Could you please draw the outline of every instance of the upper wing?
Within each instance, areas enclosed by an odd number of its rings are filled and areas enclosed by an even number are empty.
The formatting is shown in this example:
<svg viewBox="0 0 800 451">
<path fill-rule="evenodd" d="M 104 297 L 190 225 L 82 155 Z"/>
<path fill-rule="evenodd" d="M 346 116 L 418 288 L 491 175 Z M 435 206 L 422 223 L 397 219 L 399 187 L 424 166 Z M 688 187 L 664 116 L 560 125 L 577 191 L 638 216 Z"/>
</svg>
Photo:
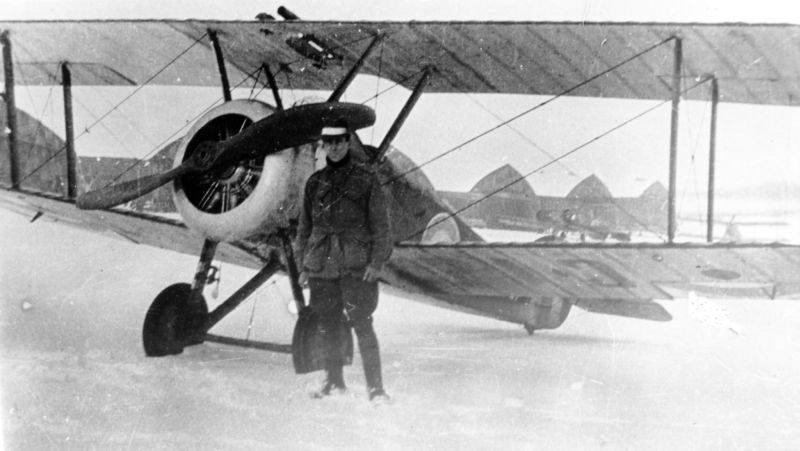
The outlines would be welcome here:
<svg viewBox="0 0 800 451">
<path fill-rule="evenodd" d="M 427 65 L 434 65 L 440 74 L 431 80 L 426 91 L 509 93 L 655 99 L 669 98 L 673 46 L 662 41 L 673 35 L 683 38 L 683 75 L 688 81 L 712 73 L 720 80 L 721 101 L 765 104 L 798 105 L 800 93 L 800 25 L 605 23 L 562 23 L 322 22 L 263 22 L 164 21 L 106 22 L 81 21 L 75 22 L 0 22 L 0 29 L 10 30 L 23 83 L 58 80 L 54 62 L 68 61 L 79 68 L 72 82 L 88 84 L 167 84 L 218 85 L 215 57 L 206 34 L 209 29 L 217 30 L 233 84 L 249 82 L 265 62 L 269 64 L 282 88 L 333 89 L 378 30 L 388 35 L 383 45 L 364 67 L 363 72 L 388 78 L 411 88 L 417 80 L 414 75 Z M 655 45 L 653 49 L 583 86 L 585 81 Z M 686 92 L 688 98 L 707 99 L 704 89 Z"/>
<path fill-rule="evenodd" d="M 148 21 L 61 21 L 57 22 L 0 22 L 0 30 L 8 31 L 12 45 L 15 68 L 15 79 L 18 84 L 42 84 L 47 85 L 60 83 L 60 62 L 68 62 L 72 71 L 72 84 L 77 85 L 219 85 L 219 77 L 213 54 L 202 34 L 196 37 L 189 36 L 174 29 L 168 22 Z"/>
<path fill-rule="evenodd" d="M 671 299 L 670 290 L 696 290 L 705 294 L 729 297 L 780 297 L 800 294 L 800 246 L 775 244 L 764 245 L 712 244 L 659 245 L 655 244 L 499 244 L 478 243 L 451 245 L 422 245 L 402 244 L 396 247 L 388 266 L 386 282 L 411 293 L 424 294 L 448 302 L 458 303 L 460 299 L 508 297 L 512 298 L 557 298 L 570 300 L 591 310 L 648 318 L 646 314 L 612 312 L 614 303 L 645 303 L 653 299 Z"/>
</svg>

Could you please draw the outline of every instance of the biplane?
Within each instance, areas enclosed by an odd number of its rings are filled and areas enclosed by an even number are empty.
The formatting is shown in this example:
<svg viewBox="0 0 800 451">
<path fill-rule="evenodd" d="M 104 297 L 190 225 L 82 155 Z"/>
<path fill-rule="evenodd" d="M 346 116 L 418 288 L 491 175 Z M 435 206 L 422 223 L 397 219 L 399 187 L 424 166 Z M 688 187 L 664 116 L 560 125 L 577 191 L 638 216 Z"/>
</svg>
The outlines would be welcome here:
<svg viewBox="0 0 800 451">
<path fill-rule="evenodd" d="M 357 130 L 373 125 L 377 112 L 368 105 L 340 101 L 357 73 L 372 75 L 409 89 L 409 98 L 377 146 L 359 142 L 354 151 L 358 159 L 377 170 L 391 202 L 393 252 L 381 276 L 382 287 L 416 300 L 523 325 L 529 332 L 560 327 L 574 306 L 592 312 L 659 321 L 670 320 L 670 313 L 656 302 L 690 290 L 727 297 L 797 297 L 800 293 L 800 245 L 773 243 L 718 243 L 709 232 L 707 242 L 678 243 L 675 239 L 675 164 L 679 110 L 682 99 L 705 99 L 710 88 L 713 108 L 719 102 L 798 106 L 800 98 L 800 25 L 514 22 L 317 22 L 272 19 L 265 15 L 252 22 L 192 20 L 1 22 L 4 76 L 5 133 L 0 154 L 0 206 L 37 218 L 44 216 L 71 225 L 114 234 L 142 244 L 200 256 L 191 283 L 179 282 L 158 293 L 144 319 L 143 340 L 147 355 L 168 355 L 208 339 L 286 352 L 287 345 L 251 342 L 212 335 L 208 331 L 276 273 L 288 275 L 297 307 L 305 305 L 292 246 L 302 186 L 315 167 L 316 136 L 322 126 L 344 118 Z M 562 96 L 657 100 L 672 107 L 665 242 L 563 243 L 556 242 L 488 243 L 460 217 L 461 209 L 443 203 L 420 166 L 391 145 L 420 97 L 428 93 L 493 93 L 551 96 L 526 111 L 533 111 Z M 79 156 L 71 109 L 73 85 L 130 87 L 130 98 L 143 86 L 220 86 L 222 103 L 202 113 L 189 127 L 144 160 Z M 62 85 L 64 96 L 64 139 L 15 106 L 15 87 L 25 85 Z M 211 311 L 202 292 L 216 277 L 214 259 L 254 269 L 256 275 Z M 286 106 L 280 92 L 289 88 L 327 92 L 327 98 Z M 272 94 L 269 101 L 232 97 L 235 88 L 252 85 Z M 498 193 L 531 174 L 522 175 L 468 203 L 473 204 Z M 713 229 L 713 189 L 709 189 L 709 230 Z M 455 147 L 433 157 L 442 159 L 459 150 Z M 476 138 L 492 131 L 476 130 Z"/>
</svg>

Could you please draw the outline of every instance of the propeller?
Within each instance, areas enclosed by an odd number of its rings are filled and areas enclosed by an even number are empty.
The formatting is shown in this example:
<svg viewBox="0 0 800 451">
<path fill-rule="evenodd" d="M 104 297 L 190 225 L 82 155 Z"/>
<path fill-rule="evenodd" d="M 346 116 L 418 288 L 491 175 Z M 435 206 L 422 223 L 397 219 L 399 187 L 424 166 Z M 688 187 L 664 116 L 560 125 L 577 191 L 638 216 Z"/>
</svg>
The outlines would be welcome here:
<svg viewBox="0 0 800 451">
<path fill-rule="evenodd" d="M 148 193 L 181 176 L 195 172 L 207 167 L 209 158 L 214 154 L 214 143 L 204 141 L 190 157 L 180 165 L 164 173 L 150 175 L 87 192 L 76 199 L 76 206 L 81 209 L 89 210 L 107 208 L 125 203 Z"/>
<path fill-rule="evenodd" d="M 125 203 L 148 193 L 182 176 L 224 170 L 242 161 L 257 158 L 263 158 L 273 153 L 314 141 L 319 135 L 322 127 L 335 125 L 338 121 L 345 120 L 351 129 L 355 130 L 372 125 L 375 121 L 375 112 L 366 105 L 338 102 L 328 102 L 302 105 L 277 112 L 253 124 L 229 139 L 218 143 L 206 142 L 201 143 L 188 159 L 171 170 L 158 174 L 150 175 L 87 192 L 79 197 L 76 202 L 77 208 L 89 210 L 108 208 Z"/>
</svg>

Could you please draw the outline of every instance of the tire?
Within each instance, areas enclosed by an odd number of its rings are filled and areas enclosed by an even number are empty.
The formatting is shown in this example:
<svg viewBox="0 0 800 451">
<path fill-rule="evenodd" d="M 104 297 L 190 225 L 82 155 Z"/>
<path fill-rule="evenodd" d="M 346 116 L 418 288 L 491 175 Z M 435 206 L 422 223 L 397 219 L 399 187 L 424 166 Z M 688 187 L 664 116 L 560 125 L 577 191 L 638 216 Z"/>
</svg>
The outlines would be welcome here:
<svg viewBox="0 0 800 451">
<path fill-rule="evenodd" d="M 147 356 L 154 357 L 180 354 L 185 346 L 202 342 L 202 339 L 197 340 L 196 332 L 201 328 L 208 314 L 208 308 L 204 298 L 194 309 L 190 309 L 189 300 L 191 292 L 191 286 L 186 283 L 177 283 L 166 288 L 159 293 L 151 304 L 145 317 L 142 334 L 144 350 Z"/>
</svg>

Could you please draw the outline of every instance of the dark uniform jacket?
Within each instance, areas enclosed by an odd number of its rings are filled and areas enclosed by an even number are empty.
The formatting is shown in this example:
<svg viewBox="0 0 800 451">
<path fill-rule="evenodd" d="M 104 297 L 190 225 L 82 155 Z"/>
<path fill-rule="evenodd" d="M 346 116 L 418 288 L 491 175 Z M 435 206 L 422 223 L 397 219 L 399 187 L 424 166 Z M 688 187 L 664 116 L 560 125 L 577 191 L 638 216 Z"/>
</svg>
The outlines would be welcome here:
<svg viewBox="0 0 800 451">
<path fill-rule="evenodd" d="M 350 275 L 361 278 L 367 265 L 379 270 L 391 251 L 387 205 L 383 190 L 375 173 L 357 163 L 349 155 L 338 163 L 329 162 L 326 167 L 312 174 L 305 187 L 303 205 L 299 221 L 296 254 L 301 261 L 301 266 L 309 277 L 334 278 Z"/>
</svg>

